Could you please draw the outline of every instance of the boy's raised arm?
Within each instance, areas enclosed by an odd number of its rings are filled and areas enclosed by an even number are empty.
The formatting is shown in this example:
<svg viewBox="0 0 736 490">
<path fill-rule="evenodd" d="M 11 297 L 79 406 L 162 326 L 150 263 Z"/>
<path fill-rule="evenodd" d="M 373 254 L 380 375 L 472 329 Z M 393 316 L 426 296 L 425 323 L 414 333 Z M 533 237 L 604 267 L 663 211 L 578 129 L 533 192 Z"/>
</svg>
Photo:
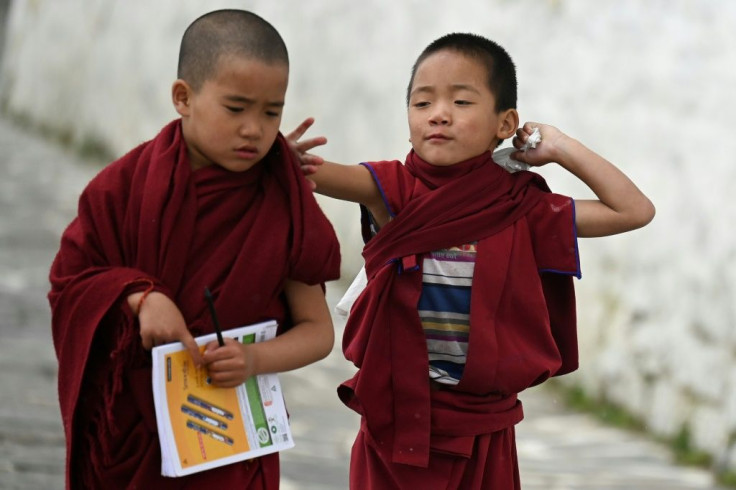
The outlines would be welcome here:
<svg viewBox="0 0 736 490">
<path fill-rule="evenodd" d="M 308 118 L 299 125 L 295 130 L 288 134 L 286 138 L 301 160 L 303 171 L 313 183 L 315 192 L 332 198 L 359 203 L 364 205 L 375 214 L 381 214 L 381 210 L 385 210 L 380 192 L 369 170 L 364 165 L 346 165 L 325 161 L 321 157 L 307 153 L 314 148 L 326 144 L 327 140 L 323 137 L 317 137 L 299 141 L 315 120 Z"/>
<path fill-rule="evenodd" d="M 534 127 L 539 127 L 543 140 L 533 149 L 515 152 L 512 157 L 517 160 L 535 166 L 541 166 L 547 163 L 556 162 L 584 182 L 597 196 L 599 200 L 576 200 L 576 223 L 578 237 L 597 237 L 621 233 L 645 226 L 654 218 L 655 208 L 651 202 L 626 175 L 611 163 L 576 140 L 568 136 L 551 126 L 528 121 L 517 133 L 513 141 L 514 146 L 518 149 L 526 142 Z"/>
</svg>

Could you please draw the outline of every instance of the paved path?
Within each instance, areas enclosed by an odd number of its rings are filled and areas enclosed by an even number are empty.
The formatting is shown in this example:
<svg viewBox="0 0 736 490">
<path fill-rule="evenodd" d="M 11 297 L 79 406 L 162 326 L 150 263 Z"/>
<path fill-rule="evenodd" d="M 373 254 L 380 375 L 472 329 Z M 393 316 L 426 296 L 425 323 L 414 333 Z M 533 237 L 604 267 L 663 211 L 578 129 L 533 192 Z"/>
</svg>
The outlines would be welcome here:
<svg viewBox="0 0 736 490">
<path fill-rule="evenodd" d="M 49 315 L 46 300 L 47 272 L 62 230 L 74 212 L 76 197 L 94 169 L 71 154 L 11 125 L 6 119 L 0 120 L 0 359 L 0 489 L 46 490 L 63 488 L 64 443 L 56 396 L 56 363 L 49 335 Z M 540 387 L 523 394 L 527 417 L 518 428 L 518 445 L 524 490 L 596 490 L 601 489 L 656 490 L 715 489 L 711 476 L 706 471 L 672 466 L 668 451 L 641 436 L 601 426 L 590 417 L 565 410 L 552 393 Z M 357 425 L 357 418 L 337 401 L 334 387 L 352 373 L 337 349 L 323 362 L 282 376 L 297 446 L 282 456 L 283 490 L 345 490 L 349 450 Z M 339 295 L 339 285 L 333 285 L 328 292 L 332 304 Z M 338 336 L 343 324 L 337 321 Z"/>
</svg>

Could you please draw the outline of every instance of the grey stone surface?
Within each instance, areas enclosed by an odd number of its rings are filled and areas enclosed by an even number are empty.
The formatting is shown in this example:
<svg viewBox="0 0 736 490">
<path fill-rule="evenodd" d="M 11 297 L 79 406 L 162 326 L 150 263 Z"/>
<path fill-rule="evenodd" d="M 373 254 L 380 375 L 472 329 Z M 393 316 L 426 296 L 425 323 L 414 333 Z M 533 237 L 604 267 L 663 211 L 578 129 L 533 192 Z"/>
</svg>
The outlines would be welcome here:
<svg viewBox="0 0 736 490">
<path fill-rule="evenodd" d="M 54 490 L 63 487 L 64 442 L 56 394 L 56 362 L 51 341 L 46 297 L 48 268 L 58 243 L 59 234 L 73 214 L 77 195 L 94 171 L 91 165 L 39 138 L 21 130 L 0 117 L 0 211 L 0 394 L 0 489 Z M 521 395 L 526 407 L 527 418 L 517 428 L 522 483 L 525 490 L 632 489 L 717 489 L 708 471 L 674 466 L 667 450 L 640 435 L 604 427 L 588 416 L 567 411 L 549 390 L 537 388 Z M 332 354 L 325 361 L 282 376 L 297 445 L 282 456 L 282 488 L 286 490 L 337 490 L 346 489 L 349 452 L 358 423 L 357 417 L 340 404 L 334 392 L 337 385 L 352 374 L 352 368 L 339 353 L 339 339 Z M 340 284 L 331 287 L 327 294 L 332 305 L 340 295 Z M 336 320 L 338 339 L 344 325 Z"/>
</svg>

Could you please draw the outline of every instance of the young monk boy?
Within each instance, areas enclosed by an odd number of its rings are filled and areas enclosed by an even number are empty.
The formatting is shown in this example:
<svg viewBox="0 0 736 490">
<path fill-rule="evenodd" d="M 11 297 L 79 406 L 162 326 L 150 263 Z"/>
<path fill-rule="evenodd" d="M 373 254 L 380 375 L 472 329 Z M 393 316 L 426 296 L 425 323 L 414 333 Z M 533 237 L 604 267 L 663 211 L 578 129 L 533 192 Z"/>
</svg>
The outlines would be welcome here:
<svg viewBox="0 0 736 490">
<path fill-rule="evenodd" d="M 67 488 L 142 489 L 221 488 L 276 489 L 279 484 L 279 458 L 275 454 L 175 479 L 161 477 L 161 460 L 152 395 L 150 348 L 179 340 L 190 350 L 194 362 L 208 370 L 214 385 L 232 387 L 254 375 L 294 369 L 319 360 L 330 352 L 334 339 L 330 314 L 323 295 L 323 283 L 339 276 L 339 248 L 333 229 L 319 208 L 293 154 L 279 130 L 287 86 L 289 65 L 286 47 L 276 30 L 260 17 L 246 11 L 224 10 L 205 14 L 189 26 L 182 39 L 177 79 L 172 86 L 173 105 L 181 117 L 165 126 L 159 134 L 102 170 L 82 192 L 78 215 L 65 232 L 50 274 L 53 339 L 59 362 L 59 394 L 67 444 Z M 270 319 L 280 322 L 279 336 L 270 341 L 246 346 L 229 339 L 222 348 L 213 343 L 201 355 L 192 337 L 213 331 L 203 290 L 210 288 L 223 329 Z"/>
<path fill-rule="evenodd" d="M 518 128 L 515 68 L 508 54 L 494 42 L 471 34 L 450 34 L 431 43 L 416 60 L 408 89 L 408 117 L 412 148 L 405 162 L 388 161 L 346 166 L 329 163 L 311 168 L 317 192 L 362 204 L 368 284 L 352 307 L 342 342 L 345 354 L 360 370 L 337 389 L 341 400 L 361 415 L 361 428 L 352 450 L 350 483 L 352 489 L 482 489 L 505 490 L 520 488 L 513 426 L 523 418 L 517 393 L 552 376 L 568 373 L 577 367 L 575 308 L 572 276 L 580 277 L 577 237 L 605 236 L 642 227 L 654 217 L 653 205 L 624 174 L 603 158 L 552 126 L 529 122 Z M 536 167 L 555 161 L 591 187 L 598 200 L 576 200 L 550 192 L 541 176 L 526 170 L 512 174 L 493 163 L 491 150 L 508 137 L 518 150 L 527 142 L 535 127 L 541 132 L 541 141 L 534 149 L 514 152 L 515 159 Z M 312 122 L 308 120 L 289 136 L 307 164 L 321 163 L 304 152 L 325 141 L 320 138 L 297 142 Z"/>
</svg>

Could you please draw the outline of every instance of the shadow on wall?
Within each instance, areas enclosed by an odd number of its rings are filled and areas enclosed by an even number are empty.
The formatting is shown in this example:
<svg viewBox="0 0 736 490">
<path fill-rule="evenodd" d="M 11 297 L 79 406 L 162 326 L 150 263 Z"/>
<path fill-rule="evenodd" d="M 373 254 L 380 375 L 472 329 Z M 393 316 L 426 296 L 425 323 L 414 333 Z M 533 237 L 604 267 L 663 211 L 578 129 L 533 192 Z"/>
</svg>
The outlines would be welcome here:
<svg viewBox="0 0 736 490">
<path fill-rule="evenodd" d="M 4 47 L 6 35 L 7 19 L 10 6 L 11 0 L 0 0 L 0 65 L 2 62 L 4 51 Z"/>
</svg>

